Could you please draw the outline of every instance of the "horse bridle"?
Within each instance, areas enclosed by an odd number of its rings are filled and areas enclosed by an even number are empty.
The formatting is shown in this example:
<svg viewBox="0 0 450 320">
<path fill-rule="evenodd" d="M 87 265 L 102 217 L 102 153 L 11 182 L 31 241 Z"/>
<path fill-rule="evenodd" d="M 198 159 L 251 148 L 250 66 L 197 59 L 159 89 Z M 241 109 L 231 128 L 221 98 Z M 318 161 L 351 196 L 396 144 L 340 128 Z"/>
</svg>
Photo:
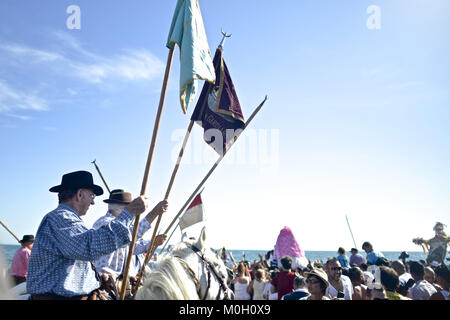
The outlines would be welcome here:
<svg viewBox="0 0 450 320">
<path fill-rule="evenodd" d="M 189 266 L 181 257 L 176 256 L 179 260 L 181 264 L 191 277 L 195 285 L 198 295 L 201 300 L 205 300 L 208 294 L 211 282 L 211 274 L 210 270 L 214 274 L 218 281 L 220 285 L 218 293 L 215 300 L 219 300 L 222 291 L 224 295 L 224 300 L 229 300 L 229 293 L 230 289 L 229 288 L 222 277 L 221 277 L 213 263 L 211 262 L 205 257 L 204 252 L 193 245 L 186 245 L 190 249 L 205 263 L 207 272 L 207 287 L 203 299 L 201 296 L 201 290 L 200 281 L 193 270 Z"/>
</svg>

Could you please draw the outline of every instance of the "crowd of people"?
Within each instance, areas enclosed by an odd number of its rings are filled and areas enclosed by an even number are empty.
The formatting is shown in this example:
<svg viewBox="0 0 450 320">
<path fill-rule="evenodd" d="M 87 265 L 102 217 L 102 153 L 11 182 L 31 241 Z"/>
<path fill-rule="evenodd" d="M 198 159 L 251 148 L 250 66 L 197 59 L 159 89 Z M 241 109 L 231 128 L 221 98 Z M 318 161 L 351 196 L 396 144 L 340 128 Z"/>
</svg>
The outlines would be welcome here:
<svg viewBox="0 0 450 320">
<path fill-rule="evenodd" d="M 231 286 L 235 293 L 235 300 L 449 300 L 450 268 L 443 262 L 430 264 L 423 260 L 417 261 L 407 260 L 408 254 L 403 252 L 398 260 L 387 260 L 382 253 L 374 250 L 370 242 L 364 242 L 361 248 L 365 251 L 366 256 L 361 255 L 356 248 L 352 248 L 350 258 L 342 247 L 338 248 L 336 257 L 329 258 L 325 263 L 319 260 L 311 262 L 305 267 L 297 266 L 294 270 L 292 257 L 287 256 L 281 257 L 279 266 L 272 256 L 273 251 L 269 251 L 265 255 L 259 254 L 259 260 L 254 260 L 252 264 L 244 258 L 237 263 L 233 257 L 232 252 L 222 249 L 220 254 L 225 263 L 234 269 L 235 277 L 231 282 Z"/>
<path fill-rule="evenodd" d="M 14 286 L 26 282 L 26 290 L 32 300 L 52 300 L 73 299 L 78 300 L 117 299 L 117 293 L 111 289 L 123 275 L 131 239 L 131 229 L 133 219 L 144 212 L 148 205 L 147 196 L 140 196 L 133 199 L 131 194 L 121 189 L 112 190 L 104 202 L 108 204 L 108 212 L 94 223 L 93 228 L 87 227 L 81 218 L 95 202 L 95 197 L 103 194 L 102 188 L 94 184 L 92 174 L 85 171 L 77 171 L 63 175 L 60 185 L 52 187 L 49 191 L 58 194 L 58 206 L 42 218 L 35 237 L 26 234 L 21 241 L 21 247 L 14 256 L 10 269 L 10 274 Z M 251 263 L 243 257 L 242 261 L 236 262 L 232 254 L 223 248 L 218 254 L 235 273 L 229 284 L 234 292 L 236 300 L 373 300 L 377 299 L 400 300 L 449 300 L 450 271 L 444 260 L 449 239 L 444 232 L 442 222 L 435 225 L 436 236 L 430 240 L 414 239 L 415 243 L 422 245 L 431 251 L 426 261 L 406 261 L 408 255 L 404 252 L 398 260 L 388 261 L 382 253 L 374 250 L 371 242 L 364 242 L 362 248 L 366 254 L 365 258 L 356 248 L 351 248 L 351 256 L 347 257 L 344 247 L 338 248 L 336 257 L 329 258 L 326 262 L 308 260 L 288 227 L 282 229 L 274 249 Z M 150 240 L 140 240 L 135 244 L 128 274 L 130 281 L 129 294 L 133 283 L 133 279 L 143 267 L 144 254 L 148 251 Z M 139 238 L 149 231 L 155 218 L 163 214 L 168 209 L 168 201 L 162 200 L 140 222 L 137 234 Z M 159 246 L 167 239 L 166 234 L 155 237 L 154 245 Z"/>
</svg>

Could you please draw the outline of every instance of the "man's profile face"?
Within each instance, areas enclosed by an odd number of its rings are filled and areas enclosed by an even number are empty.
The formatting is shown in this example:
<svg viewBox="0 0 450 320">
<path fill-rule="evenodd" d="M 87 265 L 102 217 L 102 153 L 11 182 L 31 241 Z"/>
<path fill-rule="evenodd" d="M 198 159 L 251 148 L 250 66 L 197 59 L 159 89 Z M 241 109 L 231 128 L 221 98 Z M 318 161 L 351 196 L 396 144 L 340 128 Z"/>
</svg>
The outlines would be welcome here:
<svg viewBox="0 0 450 320">
<path fill-rule="evenodd" d="M 86 189 L 80 189 L 79 192 L 81 193 L 79 202 L 80 204 L 80 210 L 79 215 L 82 216 L 86 214 L 89 208 L 89 206 L 95 204 L 94 200 L 95 196 L 94 192 L 92 190 Z"/>
</svg>

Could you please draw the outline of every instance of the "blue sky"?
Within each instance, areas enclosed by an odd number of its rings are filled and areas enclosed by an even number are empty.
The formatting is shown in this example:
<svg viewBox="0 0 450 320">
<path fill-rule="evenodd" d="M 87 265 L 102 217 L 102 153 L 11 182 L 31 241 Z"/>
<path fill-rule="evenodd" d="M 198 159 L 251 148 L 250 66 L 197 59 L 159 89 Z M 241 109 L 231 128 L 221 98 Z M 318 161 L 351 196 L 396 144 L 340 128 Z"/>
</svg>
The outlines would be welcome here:
<svg viewBox="0 0 450 320">
<path fill-rule="evenodd" d="M 226 40 L 224 55 L 247 119 L 266 94 L 269 98 L 262 110 L 208 181 L 203 192 L 208 237 L 212 246 L 268 250 L 272 248 L 281 229 L 290 226 L 304 250 L 334 250 L 341 246 L 350 249 L 353 245 L 345 219 L 348 215 L 358 247 L 368 239 L 378 250 L 419 250 L 410 240 L 415 236 L 431 237 L 436 220 L 450 224 L 450 187 L 449 106 L 450 4 L 447 0 L 257 1 L 211 1 L 199 1 L 210 48 L 213 53 L 221 39 L 220 28 L 233 35 Z M 156 114 L 168 50 L 165 45 L 176 1 L 46 1 L 2 0 L 0 5 L 0 167 L 1 220 L 18 236 L 35 233 L 42 217 L 56 206 L 58 198 L 47 189 L 60 183 L 62 174 L 77 170 L 89 170 L 98 184 L 103 185 L 91 161 L 96 160 L 110 187 L 127 189 L 135 195 L 139 194 Z M 189 106 L 187 116 L 182 113 L 178 98 L 179 62 L 178 48 L 175 53 L 166 99 L 147 188 L 151 206 L 163 198 L 180 144 L 196 101 Z M 216 153 L 202 141 L 202 130 L 196 126 L 169 199 L 169 211 L 160 224 L 165 228 L 215 161 Z M 69 30 L 66 25 L 69 5 L 78 5 L 81 11 L 81 30 Z M 100 196 L 85 218 L 89 226 L 107 210 Z M 381 29 L 370 30 L 366 24 L 371 15 L 366 9 L 373 4 L 380 9 Z M 14 239 L 4 229 L 0 233 L 0 243 L 14 243 Z M 199 224 L 187 231 L 193 234 L 199 232 Z M 173 239 L 180 240 L 178 230 Z"/>
</svg>

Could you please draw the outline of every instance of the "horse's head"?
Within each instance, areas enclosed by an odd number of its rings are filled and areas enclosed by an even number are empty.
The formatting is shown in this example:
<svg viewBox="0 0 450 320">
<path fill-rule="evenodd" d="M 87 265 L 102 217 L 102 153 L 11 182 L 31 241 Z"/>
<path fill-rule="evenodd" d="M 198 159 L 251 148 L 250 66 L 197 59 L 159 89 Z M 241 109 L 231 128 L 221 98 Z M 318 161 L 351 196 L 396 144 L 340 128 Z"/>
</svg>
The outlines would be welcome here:
<svg viewBox="0 0 450 320">
<path fill-rule="evenodd" d="M 234 299 L 234 293 L 228 287 L 230 271 L 223 262 L 213 251 L 207 244 L 206 239 L 206 229 L 203 227 L 198 238 L 185 240 L 179 247 L 179 251 L 177 252 L 172 251 L 173 255 L 184 260 L 191 269 L 191 270 L 195 272 L 200 284 L 199 297 L 201 299 Z M 196 267 L 198 271 L 196 272 L 192 267 Z"/>
<path fill-rule="evenodd" d="M 155 268 L 147 276 L 141 289 L 142 293 L 138 293 L 136 299 L 203 299 L 207 300 L 214 299 L 234 299 L 234 294 L 228 287 L 228 275 L 227 268 L 223 262 L 206 244 L 206 235 L 205 228 L 203 228 L 198 239 L 185 239 L 173 248 L 167 253 L 162 254 Z"/>
</svg>

